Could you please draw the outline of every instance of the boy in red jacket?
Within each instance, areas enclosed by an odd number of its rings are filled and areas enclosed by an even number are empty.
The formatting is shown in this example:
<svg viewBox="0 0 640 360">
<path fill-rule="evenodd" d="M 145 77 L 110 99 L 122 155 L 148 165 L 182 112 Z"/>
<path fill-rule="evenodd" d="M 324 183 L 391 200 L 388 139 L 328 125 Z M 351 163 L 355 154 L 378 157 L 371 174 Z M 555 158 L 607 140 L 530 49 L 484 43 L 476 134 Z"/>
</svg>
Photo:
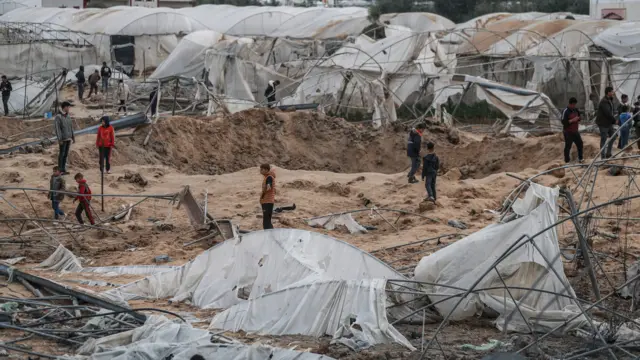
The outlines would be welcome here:
<svg viewBox="0 0 640 360">
<path fill-rule="evenodd" d="M 103 116 L 101 119 L 101 126 L 99 126 L 97 135 L 96 144 L 99 150 L 99 160 L 100 168 L 101 172 L 104 172 L 106 164 L 106 170 L 109 175 L 110 171 L 110 163 L 111 151 L 115 144 L 115 134 L 113 126 L 110 125 L 110 120 L 109 116 Z"/>
<path fill-rule="evenodd" d="M 84 224 L 82 217 L 82 212 L 84 211 L 92 226 L 95 224 L 91 211 L 90 203 L 91 199 L 91 191 L 87 182 L 81 173 L 77 173 L 74 178 L 78 184 L 78 195 L 73 202 L 77 201 L 78 199 L 79 203 L 76 209 L 75 214 L 77 219 L 80 224 Z"/>
</svg>

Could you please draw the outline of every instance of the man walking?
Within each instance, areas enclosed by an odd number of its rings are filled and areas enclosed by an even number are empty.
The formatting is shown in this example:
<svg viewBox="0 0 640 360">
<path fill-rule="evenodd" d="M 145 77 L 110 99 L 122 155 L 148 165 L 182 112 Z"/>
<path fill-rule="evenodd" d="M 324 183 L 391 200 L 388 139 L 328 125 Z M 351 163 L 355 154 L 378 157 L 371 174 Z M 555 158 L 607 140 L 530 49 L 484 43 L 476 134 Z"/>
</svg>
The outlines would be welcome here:
<svg viewBox="0 0 640 360">
<path fill-rule="evenodd" d="M 269 164 L 262 164 L 260 167 L 260 172 L 263 176 L 261 197 L 260 198 L 260 202 L 263 214 L 263 229 L 274 229 L 271 221 L 274 208 L 276 190 L 275 187 L 275 173 Z"/>
<path fill-rule="evenodd" d="M 75 142 L 72 119 L 70 117 L 69 112 L 71 104 L 66 101 L 61 104 L 62 113 L 56 115 L 54 122 L 56 134 L 59 146 L 58 167 L 60 172 L 64 175 L 68 174 L 66 167 L 66 164 L 70 148 L 71 142 Z"/>
<path fill-rule="evenodd" d="M 80 66 L 78 71 L 75 76 L 76 76 L 77 81 L 78 95 L 79 100 L 82 101 L 84 92 L 84 88 L 86 80 L 85 81 L 84 66 Z"/>
<path fill-rule="evenodd" d="M 607 87 L 605 90 L 605 96 L 600 102 L 597 110 L 596 121 L 595 121 L 599 128 L 600 136 L 600 145 L 602 158 L 607 158 L 611 157 L 613 144 L 615 140 L 614 134 L 615 134 L 614 126 L 617 122 L 614 113 L 614 108 L 613 101 L 614 93 L 612 87 Z M 608 140 L 607 148 L 604 147 Z"/>
<path fill-rule="evenodd" d="M 109 84 L 109 80 L 112 74 L 111 69 L 108 67 L 106 62 L 103 62 L 102 67 L 100 73 L 102 80 L 102 90 L 105 95 L 108 91 Z"/>
<path fill-rule="evenodd" d="M 423 131 L 426 127 L 424 123 L 420 123 L 416 128 L 411 130 L 409 134 L 407 146 L 407 155 L 410 159 L 411 163 L 411 167 L 408 176 L 408 183 L 416 183 L 419 181 L 414 177 L 420 165 L 420 154 L 422 135 Z"/>
<path fill-rule="evenodd" d="M 571 159 L 570 156 L 572 145 L 575 144 L 578 151 L 578 160 L 581 164 L 583 161 L 583 142 L 579 133 L 580 113 L 576 107 L 577 99 L 572 97 L 569 101 L 568 107 L 563 111 L 562 115 L 563 133 L 565 141 L 564 156 L 565 163 L 570 163 Z"/>
<path fill-rule="evenodd" d="M 98 94 L 98 82 L 101 78 L 98 70 L 97 69 L 89 76 L 88 80 L 90 87 L 90 92 L 88 96 L 90 98 L 92 94 L 93 93 Z"/>
<path fill-rule="evenodd" d="M 4 108 L 4 115 L 8 117 L 9 110 L 8 103 L 12 89 L 11 83 L 10 83 L 5 75 L 1 76 L 0 89 L 2 96 L 2 100 Z"/>
</svg>

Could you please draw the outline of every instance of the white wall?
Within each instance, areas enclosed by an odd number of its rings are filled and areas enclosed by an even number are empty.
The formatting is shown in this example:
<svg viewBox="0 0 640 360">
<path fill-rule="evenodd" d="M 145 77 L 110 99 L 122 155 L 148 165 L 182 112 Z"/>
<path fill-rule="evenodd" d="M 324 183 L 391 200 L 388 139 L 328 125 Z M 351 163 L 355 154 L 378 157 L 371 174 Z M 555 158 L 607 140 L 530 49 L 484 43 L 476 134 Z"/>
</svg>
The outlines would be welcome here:
<svg viewBox="0 0 640 360">
<path fill-rule="evenodd" d="M 635 21 L 640 20 L 640 0 L 591 0 L 590 5 L 590 17 L 597 19 L 601 19 L 602 10 L 607 9 L 626 9 L 626 20 L 630 20 Z"/>
</svg>

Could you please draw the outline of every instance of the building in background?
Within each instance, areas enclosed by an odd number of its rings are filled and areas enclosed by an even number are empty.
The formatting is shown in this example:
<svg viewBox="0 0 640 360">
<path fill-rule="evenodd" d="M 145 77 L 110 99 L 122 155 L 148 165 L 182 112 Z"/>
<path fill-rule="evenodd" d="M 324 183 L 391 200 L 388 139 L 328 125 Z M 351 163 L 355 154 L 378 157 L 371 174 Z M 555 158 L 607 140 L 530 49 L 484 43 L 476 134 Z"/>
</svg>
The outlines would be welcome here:
<svg viewBox="0 0 640 360">
<path fill-rule="evenodd" d="M 640 20 L 640 0 L 590 0 L 590 16 L 595 19 L 625 20 L 636 21 Z"/>
</svg>

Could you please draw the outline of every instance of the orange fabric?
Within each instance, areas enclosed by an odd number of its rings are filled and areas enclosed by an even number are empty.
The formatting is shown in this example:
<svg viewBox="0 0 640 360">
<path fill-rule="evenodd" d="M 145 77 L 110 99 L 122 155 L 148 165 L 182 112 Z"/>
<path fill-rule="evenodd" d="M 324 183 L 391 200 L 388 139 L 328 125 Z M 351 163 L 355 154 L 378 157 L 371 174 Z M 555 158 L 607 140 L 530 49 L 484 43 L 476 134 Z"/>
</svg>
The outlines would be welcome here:
<svg viewBox="0 0 640 360">
<path fill-rule="evenodd" d="M 262 190 L 265 194 L 260 200 L 260 204 L 275 204 L 276 186 L 276 178 L 275 173 L 272 169 L 270 172 L 265 175 L 263 181 L 262 186 Z M 267 190 L 267 179 L 270 175 L 272 178 L 272 184 L 271 189 Z"/>
<path fill-rule="evenodd" d="M 104 126 L 99 126 L 96 141 L 96 147 L 105 147 L 112 148 L 115 144 L 115 132 L 113 126 L 109 125 L 106 129 Z"/>
</svg>

